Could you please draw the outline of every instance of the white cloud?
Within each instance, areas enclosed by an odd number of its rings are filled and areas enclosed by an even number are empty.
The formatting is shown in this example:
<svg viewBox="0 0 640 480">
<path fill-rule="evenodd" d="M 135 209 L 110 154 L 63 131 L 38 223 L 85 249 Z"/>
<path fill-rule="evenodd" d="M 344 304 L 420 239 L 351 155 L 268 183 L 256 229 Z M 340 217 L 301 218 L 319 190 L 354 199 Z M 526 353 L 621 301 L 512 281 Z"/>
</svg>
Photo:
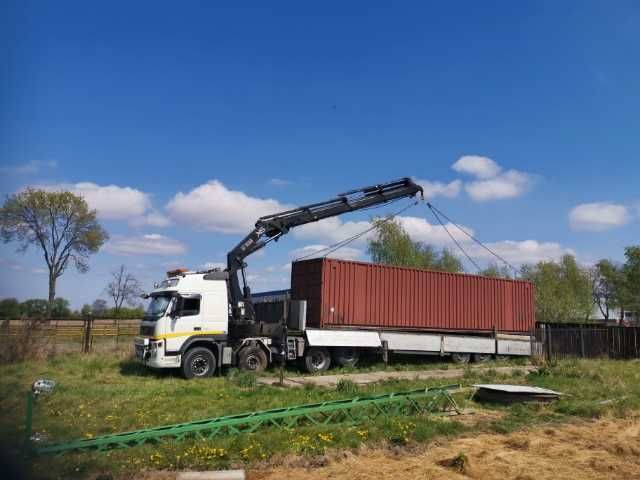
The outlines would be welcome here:
<svg viewBox="0 0 640 480">
<path fill-rule="evenodd" d="M 424 188 L 424 196 L 429 199 L 441 196 L 448 198 L 452 198 L 457 197 L 461 189 L 462 184 L 461 180 L 455 180 L 449 183 L 436 182 L 425 180 L 415 179 L 415 182 Z"/>
<path fill-rule="evenodd" d="M 122 255 L 181 255 L 187 252 L 186 246 L 179 241 L 159 234 L 148 234 L 140 236 L 121 237 L 115 237 L 105 245 L 105 250 L 111 254 Z"/>
<path fill-rule="evenodd" d="M 473 181 L 466 184 L 465 189 L 472 199 L 476 201 L 484 201 L 511 198 L 517 197 L 527 192 L 531 187 L 533 183 L 533 178 L 528 174 L 515 170 L 510 170 L 492 178 Z"/>
<path fill-rule="evenodd" d="M 499 164 L 486 156 L 468 155 L 459 158 L 451 167 L 456 171 L 474 176 L 475 180 L 465 183 L 464 189 L 474 201 L 485 201 L 512 198 L 517 197 L 527 192 L 533 184 L 534 177 L 527 173 L 512 169 L 504 172 Z"/>
<path fill-rule="evenodd" d="M 270 186 L 281 187 L 285 187 L 291 184 L 291 181 L 279 178 L 270 178 L 268 182 Z"/>
<path fill-rule="evenodd" d="M 631 215 L 628 207 L 618 204 L 607 202 L 596 202 L 577 205 L 569 213 L 569 222 L 572 229 L 578 231 L 601 231 L 625 225 L 630 221 Z"/>
<path fill-rule="evenodd" d="M 526 263 L 536 263 L 540 261 L 557 260 L 565 254 L 575 255 L 574 251 L 555 242 L 539 242 L 535 240 L 514 241 L 508 240 L 486 243 L 487 247 L 514 265 L 520 265 Z M 477 244 L 472 244 L 463 247 L 471 257 L 475 259 L 484 259 L 493 261 L 497 260 L 492 254 Z"/>
<path fill-rule="evenodd" d="M 315 223 L 305 225 L 293 230 L 294 237 L 305 240 L 310 240 L 330 244 L 334 244 L 363 232 L 371 227 L 371 223 L 367 221 L 355 221 L 342 222 L 338 217 L 332 217 Z M 448 246 L 453 243 L 445 230 L 442 226 L 429 223 L 426 219 L 420 217 L 406 216 L 397 216 L 396 219 L 410 236 L 414 240 L 441 246 Z M 447 222 L 446 227 L 456 239 L 460 241 L 469 238 L 453 225 Z M 370 239 L 375 238 L 375 230 L 372 230 L 354 241 L 352 245 L 363 246 Z M 467 227 L 461 226 L 468 232 L 473 234 L 473 230 Z"/>
<path fill-rule="evenodd" d="M 151 206 L 151 202 L 150 195 L 139 190 L 129 187 L 122 187 L 115 185 L 102 186 L 89 182 L 82 182 L 74 184 L 68 184 L 64 183 L 48 185 L 34 186 L 34 188 L 41 188 L 50 191 L 57 191 L 66 190 L 83 197 L 91 209 L 96 209 L 99 217 L 103 219 L 114 220 L 127 220 L 136 219 L 145 215 Z"/>
<path fill-rule="evenodd" d="M 332 217 L 298 227 L 292 230 L 293 237 L 304 240 L 311 240 L 333 244 L 360 233 L 371 227 L 371 223 L 367 221 L 350 221 L 344 222 L 337 217 Z M 360 238 L 358 243 L 362 243 L 373 236 L 374 232 L 369 233 Z"/>
<path fill-rule="evenodd" d="M 273 199 L 263 199 L 249 196 L 243 192 L 231 190 L 217 180 L 212 180 L 207 183 L 199 186 L 187 193 L 178 192 L 168 204 L 166 208 L 170 218 L 176 222 L 190 225 L 197 229 L 215 231 L 226 233 L 247 233 L 259 217 L 285 210 L 292 208 Z"/>
<path fill-rule="evenodd" d="M 171 225 L 171 220 L 164 215 L 154 210 L 142 216 L 132 218 L 128 223 L 132 226 L 139 227 L 143 226 L 158 227 L 166 227 Z"/>
<path fill-rule="evenodd" d="M 454 244 L 443 226 L 429 223 L 426 219 L 419 217 L 405 216 L 396 217 L 405 230 L 413 240 L 438 246 L 449 246 Z M 456 240 L 461 241 L 465 241 L 469 238 L 453 224 L 448 223 L 446 225 L 447 229 Z M 473 236 L 474 231 L 472 229 L 462 225 L 460 226 Z"/>
<path fill-rule="evenodd" d="M 44 162 L 40 161 L 32 161 L 27 163 L 23 164 L 8 166 L 4 166 L 0 167 L 0 174 L 7 175 L 24 175 L 35 174 L 39 172 L 43 167 L 49 168 L 53 168 L 57 167 L 57 162 L 53 161 L 48 161 Z"/>
<path fill-rule="evenodd" d="M 469 174 L 482 179 L 491 178 L 496 176 L 501 172 L 501 167 L 493 160 L 487 157 L 475 155 L 466 155 L 459 158 L 452 166 L 455 171 L 462 173 Z"/>
<path fill-rule="evenodd" d="M 289 254 L 294 260 L 303 257 L 310 258 L 314 258 L 316 252 L 320 256 L 325 256 L 327 245 L 313 244 L 314 245 L 309 245 L 290 251 Z M 330 258 L 335 258 L 347 260 L 353 260 L 361 258 L 364 253 L 362 250 L 350 247 L 343 247 L 327 255 Z"/>
</svg>

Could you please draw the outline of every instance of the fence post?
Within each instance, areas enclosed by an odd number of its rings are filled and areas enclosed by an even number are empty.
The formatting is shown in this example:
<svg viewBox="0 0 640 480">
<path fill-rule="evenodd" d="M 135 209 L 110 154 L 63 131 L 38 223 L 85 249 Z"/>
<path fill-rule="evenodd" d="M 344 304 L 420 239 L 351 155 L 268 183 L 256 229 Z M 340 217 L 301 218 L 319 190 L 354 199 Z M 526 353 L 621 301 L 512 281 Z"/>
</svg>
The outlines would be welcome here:
<svg viewBox="0 0 640 480">
<path fill-rule="evenodd" d="M 92 319 L 89 315 L 85 320 L 84 330 L 83 349 L 83 353 L 89 353 L 91 348 L 91 337 L 92 323 Z"/>
<path fill-rule="evenodd" d="M 382 342 L 382 353 L 383 361 L 387 366 L 389 363 L 389 356 L 388 343 L 385 339 Z"/>
<path fill-rule="evenodd" d="M 116 339 L 115 344 L 116 350 L 118 349 L 119 341 L 119 327 L 120 319 L 115 319 L 116 325 Z"/>
<path fill-rule="evenodd" d="M 552 330 L 548 325 L 545 329 L 545 336 L 547 347 L 546 349 L 547 353 L 547 361 L 551 363 L 551 330 Z"/>
<path fill-rule="evenodd" d="M 581 357 L 584 358 L 585 358 L 585 353 L 584 334 L 584 327 L 582 327 L 579 329 L 580 333 L 580 337 Z"/>
</svg>

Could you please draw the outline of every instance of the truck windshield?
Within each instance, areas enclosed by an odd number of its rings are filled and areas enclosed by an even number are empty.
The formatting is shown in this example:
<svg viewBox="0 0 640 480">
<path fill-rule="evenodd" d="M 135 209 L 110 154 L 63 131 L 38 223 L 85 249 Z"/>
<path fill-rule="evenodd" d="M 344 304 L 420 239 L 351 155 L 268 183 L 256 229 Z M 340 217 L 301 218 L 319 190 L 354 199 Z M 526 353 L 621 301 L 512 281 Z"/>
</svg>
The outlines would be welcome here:
<svg viewBox="0 0 640 480">
<path fill-rule="evenodd" d="M 172 297 L 167 295 L 157 295 L 152 297 L 145 313 L 145 318 L 150 319 L 157 319 L 165 313 L 168 306 L 170 302 Z"/>
</svg>

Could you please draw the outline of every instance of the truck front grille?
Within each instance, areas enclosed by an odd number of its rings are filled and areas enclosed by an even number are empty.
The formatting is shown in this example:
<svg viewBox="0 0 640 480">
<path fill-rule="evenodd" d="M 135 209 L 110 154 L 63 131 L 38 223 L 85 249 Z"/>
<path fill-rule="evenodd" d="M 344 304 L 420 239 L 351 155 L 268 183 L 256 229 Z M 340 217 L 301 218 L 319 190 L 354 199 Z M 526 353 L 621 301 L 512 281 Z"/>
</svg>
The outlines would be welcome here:
<svg viewBox="0 0 640 480">
<path fill-rule="evenodd" d="M 154 327 L 150 326 L 140 326 L 140 330 L 139 334 L 145 336 L 152 336 L 154 333 Z"/>
</svg>

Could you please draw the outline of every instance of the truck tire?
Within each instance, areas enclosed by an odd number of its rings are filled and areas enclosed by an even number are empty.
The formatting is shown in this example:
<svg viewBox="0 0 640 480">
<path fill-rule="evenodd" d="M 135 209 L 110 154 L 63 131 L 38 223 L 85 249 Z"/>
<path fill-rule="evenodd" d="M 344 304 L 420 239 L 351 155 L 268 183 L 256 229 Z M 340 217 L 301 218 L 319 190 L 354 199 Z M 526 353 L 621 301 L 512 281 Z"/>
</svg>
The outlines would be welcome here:
<svg viewBox="0 0 640 480">
<path fill-rule="evenodd" d="M 194 347 L 186 352 L 182 359 L 182 364 L 181 368 L 183 376 L 187 379 L 211 377 L 215 372 L 217 365 L 215 356 L 209 349 L 202 347 Z"/>
<path fill-rule="evenodd" d="M 331 356 L 327 348 L 323 347 L 312 347 L 307 349 L 304 356 L 304 366 L 307 372 L 312 373 L 325 371 L 331 366 Z"/>
<path fill-rule="evenodd" d="M 453 362 L 457 364 L 465 364 L 469 363 L 471 356 L 469 353 L 453 353 L 451 356 Z"/>
<path fill-rule="evenodd" d="M 473 354 L 472 359 L 474 363 L 484 363 L 488 361 L 492 358 L 492 354 L 484 354 L 477 353 Z"/>
<path fill-rule="evenodd" d="M 360 352 L 359 348 L 351 347 L 338 347 L 333 349 L 332 350 L 332 360 L 338 365 L 343 367 L 346 366 L 354 366 L 358 363 Z"/>
<path fill-rule="evenodd" d="M 267 354 L 258 346 L 248 346 L 241 349 L 238 355 L 238 365 L 240 369 L 249 371 L 258 372 L 265 370 L 268 364 Z"/>
</svg>

